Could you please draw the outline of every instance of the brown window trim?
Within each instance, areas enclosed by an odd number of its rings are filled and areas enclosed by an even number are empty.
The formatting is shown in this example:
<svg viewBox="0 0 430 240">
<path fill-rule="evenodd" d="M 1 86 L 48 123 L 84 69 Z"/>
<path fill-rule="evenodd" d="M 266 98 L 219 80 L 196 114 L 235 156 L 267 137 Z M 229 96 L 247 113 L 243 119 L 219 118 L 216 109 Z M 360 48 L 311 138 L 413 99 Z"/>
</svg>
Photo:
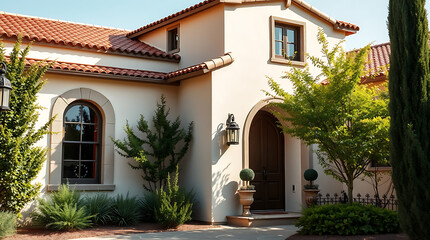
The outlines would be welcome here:
<svg viewBox="0 0 430 240">
<path fill-rule="evenodd" d="M 305 66 L 306 38 L 306 34 L 305 36 L 306 28 L 306 24 L 307 23 L 278 17 L 272 16 L 270 17 L 271 29 L 270 27 L 271 35 L 271 57 L 270 61 L 272 62 L 292 65 L 295 66 Z M 280 26 L 288 28 L 296 28 L 298 33 L 295 37 L 298 46 L 297 53 L 295 59 L 291 60 L 281 56 L 275 54 L 275 26 Z"/>
<path fill-rule="evenodd" d="M 177 25 L 170 27 L 166 29 L 166 50 L 167 52 L 172 54 L 173 53 L 178 53 L 180 50 L 180 25 Z M 170 49 L 171 47 L 170 32 L 176 29 L 178 37 L 177 44 L 176 48 L 172 49 Z"/>
</svg>

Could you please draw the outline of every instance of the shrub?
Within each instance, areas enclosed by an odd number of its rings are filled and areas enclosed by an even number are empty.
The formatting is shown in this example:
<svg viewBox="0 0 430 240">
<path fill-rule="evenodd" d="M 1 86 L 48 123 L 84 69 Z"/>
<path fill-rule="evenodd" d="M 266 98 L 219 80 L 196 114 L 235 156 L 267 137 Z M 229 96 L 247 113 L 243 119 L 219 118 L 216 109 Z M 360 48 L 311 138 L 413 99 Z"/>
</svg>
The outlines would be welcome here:
<svg viewBox="0 0 430 240">
<path fill-rule="evenodd" d="M 254 179 L 255 175 L 254 171 L 253 170 L 248 168 L 249 169 L 242 169 L 240 172 L 240 179 L 244 181 L 252 181 Z"/>
<path fill-rule="evenodd" d="M 157 202 L 157 195 L 153 192 L 147 192 L 143 195 L 145 196 L 139 200 L 140 210 L 141 208 L 142 219 L 143 221 L 154 222 L 155 220 L 155 213 L 154 213 Z"/>
<path fill-rule="evenodd" d="M 7 236 L 12 235 L 16 232 L 17 219 L 15 214 L 10 212 L 0 212 L 0 239 L 1 239 Z"/>
<path fill-rule="evenodd" d="M 171 183 L 170 174 L 168 174 L 167 181 L 167 185 L 166 190 L 161 189 L 156 192 L 157 200 L 157 204 L 155 210 L 155 217 L 156 221 L 160 223 L 164 227 L 169 228 L 173 228 L 183 224 L 186 222 L 191 220 L 191 216 L 193 203 L 195 196 L 194 192 L 187 192 L 183 189 L 178 186 L 178 166 L 176 169 L 176 175 Z"/>
<path fill-rule="evenodd" d="M 92 221 L 94 224 L 101 225 L 106 225 L 112 222 L 112 214 L 113 200 L 106 194 L 95 194 L 97 195 L 90 196 L 86 196 L 84 202 L 85 207 L 88 214 L 93 216 Z"/>
<path fill-rule="evenodd" d="M 125 226 L 134 225 L 140 220 L 141 214 L 137 209 L 139 206 L 139 202 L 136 197 L 132 197 L 130 198 L 128 192 L 125 198 L 122 194 L 117 196 L 113 201 L 112 214 L 112 223 L 117 225 L 120 226 Z"/>
<path fill-rule="evenodd" d="M 356 235 L 388 233 L 397 232 L 399 229 L 399 222 L 397 212 L 368 205 L 367 206 L 357 203 L 352 204 L 339 204 L 319 206 L 311 208 L 307 208 L 303 210 L 303 215 L 296 224 L 297 227 L 301 227 L 298 233 L 305 235 Z"/>
<path fill-rule="evenodd" d="M 79 193 L 74 190 L 68 187 L 70 186 L 62 184 L 58 191 L 50 194 L 47 199 L 38 199 L 38 208 L 32 214 L 35 222 L 49 228 L 61 230 L 83 229 L 91 226 L 91 219 L 93 216 L 88 214 L 84 206 Z"/>
</svg>

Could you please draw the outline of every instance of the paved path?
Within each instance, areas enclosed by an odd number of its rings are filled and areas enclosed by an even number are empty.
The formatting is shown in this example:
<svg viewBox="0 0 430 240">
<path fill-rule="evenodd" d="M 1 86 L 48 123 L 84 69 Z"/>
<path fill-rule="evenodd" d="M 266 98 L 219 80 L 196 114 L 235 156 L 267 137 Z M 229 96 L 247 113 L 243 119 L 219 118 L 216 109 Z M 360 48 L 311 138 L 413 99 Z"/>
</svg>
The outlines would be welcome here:
<svg viewBox="0 0 430 240">
<path fill-rule="evenodd" d="M 105 240 L 124 239 L 133 240 L 142 239 L 165 240 L 177 240 L 200 239 L 239 240 L 284 240 L 288 237 L 296 233 L 298 229 L 292 225 L 281 225 L 283 226 L 259 227 L 250 228 L 238 227 L 222 226 L 218 228 L 199 230 L 170 232 L 152 233 L 148 233 L 124 235 L 111 236 L 87 238 L 82 238 L 78 240 L 98 240 L 96 239 Z"/>
</svg>

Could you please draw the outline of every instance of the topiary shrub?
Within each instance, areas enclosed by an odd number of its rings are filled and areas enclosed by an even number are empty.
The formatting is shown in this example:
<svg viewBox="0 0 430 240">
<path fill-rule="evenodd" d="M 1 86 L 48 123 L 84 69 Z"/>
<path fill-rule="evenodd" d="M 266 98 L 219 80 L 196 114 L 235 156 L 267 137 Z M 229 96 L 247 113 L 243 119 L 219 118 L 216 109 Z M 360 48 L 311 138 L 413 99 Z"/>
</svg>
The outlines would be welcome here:
<svg viewBox="0 0 430 240">
<path fill-rule="evenodd" d="M 156 221 L 166 228 L 175 228 L 191 220 L 192 209 L 195 196 L 194 192 L 187 192 L 183 189 L 178 186 L 178 169 L 177 167 L 175 176 L 172 182 L 168 173 L 166 190 L 162 189 L 156 192 L 157 199 L 155 211 L 155 217 Z"/>
<path fill-rule="evenodd" d="M 64 184 L 59 187 L 58 192 L 51 193 L 47 199 L 38 199 L 38 208 L 32 213 L 33 219 L 36 223 L 44 226 L 47 228 L 59 230 L 68 230 L 88 228 L 92 225 L 91 220 L 94 217 L 88 213 L 83 205 L 83 201 L 81 200 L 79 192 L 69 188 L 70 187 Z"/>
<path fill-rule="evenodd" d="M 16 230 L 17 222 L 16 214 L 9 212 L 0 212 L 0 239 L 5 238 L 3 237 L 9 236 L 15 234 Z"/>
<path fill-rule="evenodd" d="M 387 233 L 399 232 L 399 220 L 396 212 L 391 210 L 384 209 L 369 205 L 362 205 L 358 203 L 352 204 L 339 204 L 319 206 L 304 209 L 302 213 L 302 217 L 297 221 L 296 226 L 300 228 L 299 233 L 303 235 L 361 235 Z"/>
<path fill-rule="evenodd" d="M 312 169 L 308 169 L 304 171 L 304 179 L 311 182 L 309 183 L 311 184 L 307 184 L 303 187 L 305 187 L 305 189 L 317 189 L 318 187 L 318 185 L 313 185 L 313 181 L 315 181 L 318 177 L 318 172 L 316 170 Z"/>
<path fill-rule="evenodd" d="M 244 186 L 241 187 L 242 190 L 254 190 L 254 186 L 249 184 L 249 181 L 251 181 L 254 179 L 255 175 L 254 171 L 252 169 L 246 168 L 248 169 L 243 169 L 241 170 L 239 175 L 241 180 L 244 182 Z"/>
</svg>

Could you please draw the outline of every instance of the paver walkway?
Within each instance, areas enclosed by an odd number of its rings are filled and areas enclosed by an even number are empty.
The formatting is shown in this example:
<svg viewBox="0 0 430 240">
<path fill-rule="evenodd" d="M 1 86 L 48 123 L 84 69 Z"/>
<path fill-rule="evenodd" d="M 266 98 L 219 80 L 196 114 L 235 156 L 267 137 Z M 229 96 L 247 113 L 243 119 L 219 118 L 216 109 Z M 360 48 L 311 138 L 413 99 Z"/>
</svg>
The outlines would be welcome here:
<svg viewBox="0 0 430 240">
<path fill-rule="evenodd" d="M 141 239 L 164 240 L 168 240 L 208 239 L 216 239 L 223 240 L 221 239 L 250 240 L 254 239 L 257 240 L 284 240 L 288 237 L 295 234 L 298 229 L 292 225 L 281 225 L 283 226 L 260 227 L 247 228 L 243 227 L 238 227 L 222 226 L 218 228 L 206 229 L 202 230 L 182 231 L 171 232 L 149 233 L 123 235 L 87 238 L 82 238 L 78 240 L 98 240 L 96 239 L 104 240 L 127 239 L 132 240 Z"/>
</svg>

